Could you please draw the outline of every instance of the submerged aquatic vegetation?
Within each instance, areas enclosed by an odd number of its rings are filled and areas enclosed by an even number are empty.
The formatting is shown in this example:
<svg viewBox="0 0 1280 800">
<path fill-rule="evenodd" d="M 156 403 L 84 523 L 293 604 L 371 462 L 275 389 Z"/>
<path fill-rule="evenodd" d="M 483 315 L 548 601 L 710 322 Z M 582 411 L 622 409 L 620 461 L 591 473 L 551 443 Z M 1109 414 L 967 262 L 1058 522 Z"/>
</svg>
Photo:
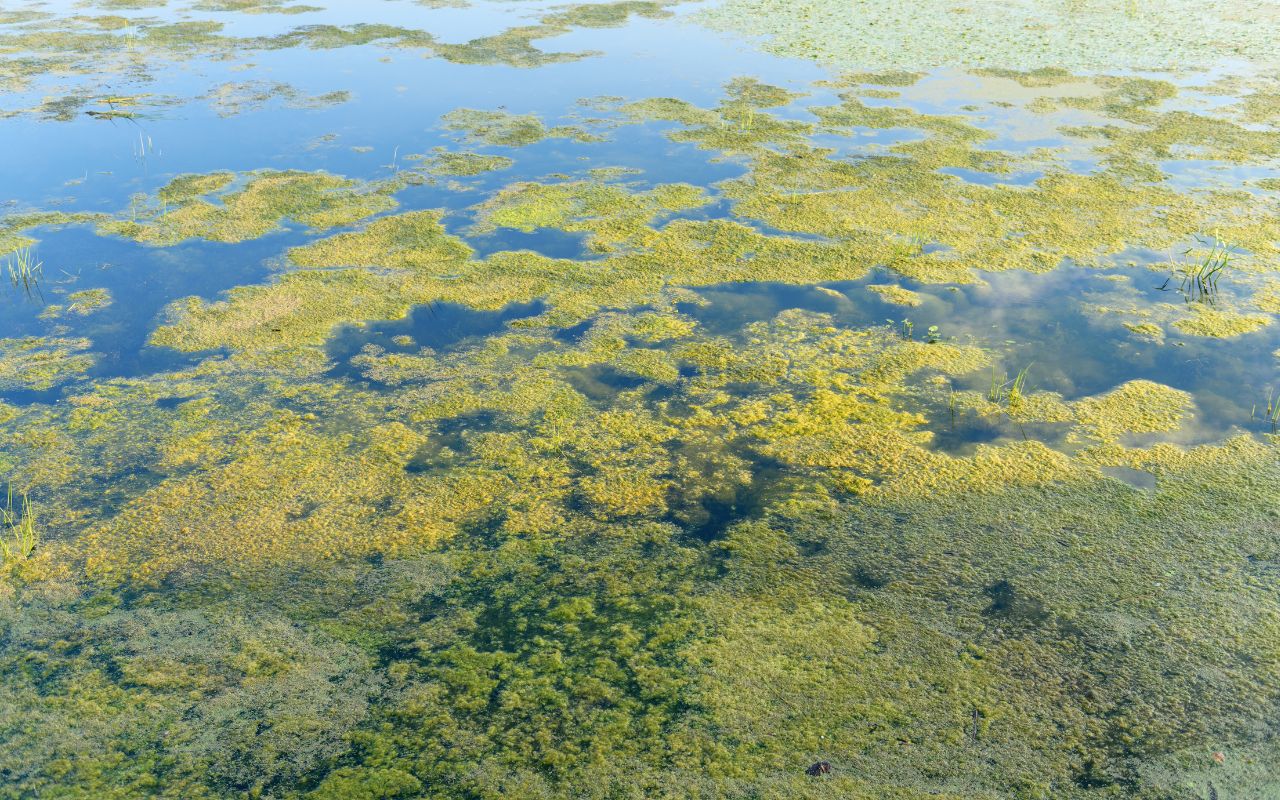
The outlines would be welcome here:
<svg viewBox="0 0 1280 800">
<path fill-rule="evenodd" d="M 248 82 L 230 82 L 217 86 L 204 96 L 220 116 L 227 117 L 262 109 L 273 100 L 282 99 L 289 108 L 308 109 L 318 109 L 350 101 L 351 93 L 345 90 L 338 90 L 308 97 L 290 84 L 278 82 L 252 81 Z"/>
<path fill-rule="evenodd" d="M 393 378 L 380 393 L 317 377 L 284 381 L 269 370 L 217 360 L 186 373 L 93 388 L 40 426 L 70 433 L 81 458 L 62 491 L 89 491 L 124 458 L 155 465 L 166 477 L 103 514 L 77 548 L 98 583 L 132 587 L 192 581 L 220 599 L 181 618 L 189 635 L 175 636 L 170 614 L 104 605 L 102 622 L 63 633 L 91 647 L 50 651 L 34 631 L 21 645 L 48 654 L 66 687 L 119 697 L 120 724 L 86 731 L 97 752 L 113 752 L 134 736 L 132 703 L 147 701 L 169 710 L 141 749 L 169 760 L 132 759 L 110 778 L 94 777 L 87 754 L 73 780 L 88 787 L 139 773 L 228 791 L 254 783 L 336 797 L 364 786 L 458 785 L 495 798 L 532 785 L 547 797 L 572 795 L 585 756 L 624 769 L 628 783 L 729 797 L 807 791 L 802 768 L 820 757 L 840 766 L 832 785 L 855 796 L 922 796 L 942 783 L 959 797 L 1017 786 L 1028 796 L 1088 797 L 1081 775 L 1140 781 L 1133 750 L 1113 739 L 1124 728 L 1144 758 L 1176 757 L 1184 775 L 1199 740 L 1238 742 L 1280 688 L 1242 665 L 1275 657 L 1256 644 L 1269 625 L 1239 608 L 1241 590 L 1261 609 L 1276 601 L 1246 576 L 1206 579 L 1206 564 L 1232 563 L 1224 531 L 1264 531 L 1266 479 L 1280 468 L 1273 448 L 1247 440 L 1194 450 L 1123 450 L 1110 456 L 1162 474 L 1155 497 L 1103 479 L 1092 465 L 1032 442 L 1003 443 L 957 458 L 931 449 L 924 419 L 906 409 L 924 371 L 960 376 L 986 366 L 977 348 L 903 339 L 890 329 L 840 329 L 824 316 L 791 311 L 728 335 L 712 335 L 676 311 L 599 315 L 576 341 L 541 326 L 521 327 L 437 354 L 366 353 L 359 369 Z M 1136 383 L 1074 406 L 1092 434 L 1112 442 L 1121 432 L 1169 430 L 1182 417 L 1184 394 Z M 323 632 L 255 618 L 261 637 L 209 617 L 246 601 L 215 588 L 227 581 L 276 598 L 301 617 L 332 619 Z M 25 782 L 49 786 L 59 751 L 41 754 L 27 737 Z M 15 702 L 49 727 L 62 718 L 43 693 L 22 689 Z M 641 379 L 603 390 L 583 377 L 607 367 Z M 274 718 L 267 740 L 234 734 L 247 719 Z M 302 744 L 331 713 L 340 732 Z M 55 458 L 48 447 L 29 453 L 23 471 Z M 115 654 L 110 670 L 81 653 L 103 648 Z M 1066 624 L 1093 632 L 1083 645 L 1060 632 Z M 157 408 L 154 396 L 191 397 L 178 407 Z M 211 724 L 222 745 L 188 726 Z M 296 581 L 324 589 L 298 596 Z M 1050 562 L 1070 577 L 1041 575 Z M 1182 678 L 1159 674 L 1171 659 Z M 1136 618 L 1142 632 L 1117 639 Z M 240 405 L 212 401 L 231 391 Z M 685 369 L 654 369 L 666 358 Z"/>
</svg>

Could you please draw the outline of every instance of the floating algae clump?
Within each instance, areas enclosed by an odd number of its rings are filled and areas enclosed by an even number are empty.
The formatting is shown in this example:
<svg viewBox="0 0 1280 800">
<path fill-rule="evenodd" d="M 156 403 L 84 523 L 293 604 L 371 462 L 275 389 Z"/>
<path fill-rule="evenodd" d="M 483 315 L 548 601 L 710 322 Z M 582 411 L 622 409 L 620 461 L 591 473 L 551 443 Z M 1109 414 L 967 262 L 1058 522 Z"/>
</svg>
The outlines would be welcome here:
<svg viewBox="0 0 1280 800">
<path fill-rule="evenodd" d="M 289 171 L 252 173 L 241 187 L 207 200 L 208 194 L 228 186 L 232 182 L 228 173 L 216 173 L 206 176 L 180 176 L 160 189 L 154 202 L 132 209 L 129 218 L 99 223 L 99 233 L 126 237 L 151 246 L 169 246 L 190 238 L 232 243 L 254 239 L 278 229 L 284 220 L 292 220 L 318 230 L 348 225 L 396 207 L 397 201 L 361 182 L 323 173 Z"/>
<path fill-rule="evenodd" d="M 1079 423 L 1079 430 L 1087 436 L 1106 442 L 1114 441 L 1126 434 L 1154 433 L 1175 431 L 1188 419 L 1192 405 L 1191 397 L 1185 392 L 1149 381 L 1137 380 L 1128 382 L 1105 394 L 1076 401 L 1072 406 Z"/>
<path fill-rule="evenodd" d="M 201 196 L 215 193 L 224 189 L 236 180 L 236 174 L 231 172 L 217 172 L 206 174 L 186 174 L 177 176 L 158 190 L 157 196 L 162 204 L 180 205 L 196 199 Z"/>
<path fill-rule="evenodd" d="M 1125 328 L 1141 337 L 1155 341 L 1163 341 L 1164 337 L 1164 331 L 1159 325 L 1152 323 L 1127 323 L 1123 323 Z"/>
<path fill-rule="evenodd" d="M 597 141 L 596 137 L 581 127 L 569 126 L 546 127 L 540 118 L 535 115 L 520 115 L 502 111 L 490 111 L 462 108 L 446 113 L 441 119 L 445 129 L 460 133 L 465 141 L 512 147 L 522 147 L 552 138 L 567 138 L 582 142 Z"/>
<path fill-rule="evenodd" d="M 872 284 L 865 287 L 870 291 L 878 295 L 886 302 L 909 307 L 916 307 L 922 305 L 923 301 L 922 296 L 918 293 L 904 288 L 895 284 Z"/>
<path fill-rule="evenodd" d="M 1269 315 L 1247 314 L 1197 304 L 1191 307 L 1191 315 L 1174 321 L 1171 326 L 1182 332 L 1193 335 L 1220 338 L 1229 338 L 1254 332 L 1263 328 L 1272 323 Z"/>
<path fill-rule="evenodd" d="M 8 215 L 0 219 L 0 258 L 14 251 L 36 244 L 36 240 L 28 234 L 30 230 L 39 227 L 60 227 L 98 221 L 104 219 L 105 215 L 89 213 L 45 212 L 30 212 Z"/>
<path fill-rule="evenodd" d="M 1280 314 L 1280 280 L 1270 279 L 1254 294 L 1254 301 L 1257 307 L 1262 311 L 1274 314 Z"/>
<path fill-rule="evenodd" d="M 289 251 L 289 258 L 295 264 L 306 267 L 336 267 L 340 266 L 377 267 L 392 269 L 427 269 L 467 259 L 472 251 L 462 241 L 446 233 L 440 222 L 441 214 L 435 211 L 420 211 L 373 220 L 362 231 L 340 234 Z"/>
<path fill-rule="evenodd" d="M 86 316 L 110 305 L 112 301 L 111 293 L 107 290 L 99 288 L 78 291 L 68 294 L 65 299 L 65 303 L 49 305 L 39 316 L 43 319 L 54 319 L 71 315 L 78 316 Z"/>
<path fill-rule="evenodd" d="M 28 337 L 13 339 L 0 339 L 0 389 L 26 389 L 40 391 L 47 390 L 89 370 L 95 363 L 94 357 L 85 352 L 92 344 L 86 339 Z"/>
<path fill-rule="evenodd" d="M 347 102 L 351 97 L 350 92 L 343 90 L 334 91 L 312 96 L 305 95 L 301 91 L 287 83 L 260 81 L 230 82 L 214 88 L 205 95 L 219 116 L 228 117 L 249 111 L 259 110 L 275 99 L 283 99 L 289 108 L 302 109 L 318 109 Z"/>
<path fill-rule="evenodd" d="M 252 14 L 295 14 L 312 12 L 325 10 L 318 7 L 299 4 L 295 5 L 288 5 L 282 0 L 201 0 L 191 7 L 196 10 L 226 12 L 234 12 Z"/>
<path fill-rule="evenodd" d="M 370 513 L 381 497 L 408 493 L 408 477 L 399 461 L 372 451 L 351 455 L 343 438 L 316 435 L 298 420 L 283 416 L 233 440 L 223 467 L 188 478 L 177 478 L 137 498 L 110 523 L 88 535 L 89 570 L 108 581 L 126 572 L 132 580 L 149 581 L 192 561 L 225 562 L 233 572 L 257 564 L 321 557 L 336 552 L 387 551 L 414 543 L 429 543 L 442 532 L 415 524 L 428 521 L 406 506 L 401 520 Z M 259 498 L 284 484 L 291 486 L 289 497 L 265 507 Z M 235 536 L 221 536 L 221 532 L 235 528 Z"/>
<path fill-rule="evenodd" d="M 673 13 L 667 8 L 675 2 L 655 2 L 651 0 L 620 0 L 616 2 L 581 4 L 570 5 L 557 12 L 544 16 L 541 20 L 543 24 L 554 25 L 569 25 L 588 28 L 601 28 L 618 27 L 627 21 L 632 15 L 644 18 L 659 19 L 670 17 Z"/>
<path fill-rule="evenodd" d="M 527 232 L 546 227 L 590 233 L 589 243 L 595 251 L 608 251 L 653 231 L 647 226 L 660 214 L 695 208 L 709 201 L 701 189 L 687 184 L 665 184 L 645 192 L 633 193 L 619 186 L 586 181 L 560 184 L 517 184 L 503 190 L 480 206 L 475 230 L 482 233 L 505 227 Z"/>
<path fill-rule="evenodd" d="M 1273 253 L 1278 232 L 1272 207 L 1240 191 L 1189 195 L 1163 183 L 1132 180 L 1122 168 L 1077 175 L 1061 168 L 1050 153 L 1012 153 L 981 148 L 992 135 L 961 117 L 920 113 L 912 109 L 865 105 L 855 96 L 844 96 L 841 105 L 813 108 L 819 124 L 782 119 L 731 98 L 715 109 L 702 109 L 674 100 L 640 101 L 620 108 L 631 119 L 669 120 L 683 126 L 667 135 L 748 159 L 749 173 L 719 185 L 739 216 L 761 220 L 781 230 L 816 235 L 840 242 L 853 260 L 883 265 L 923 282 L 974 282 L 974 270 L 1053 270 L 1066 259 L 1088 265 L 1104 265 L 1129 248 L 1172 249 L 1184 243 L 1189 231 L 1217 230 L 1220 236 L 1260 255 Z M 891 129 L 900 127 L 920 131 L 925 138 L 890 145 L 885 152 L 846 158 L 812 145 L 812 134 L 850 136 L 860 128 Z M 999 175 L 1019 168 L 1036 170 L 1041 176 L 1028 185 L 975 182 L 942 171 L 948 169 L 974 170 Z"/>
<path fill-rule="evenodd" d="M 224 347 L 261 350 L 321 344 L 338 323 L 402 316 L 413 304 L 431 301 L 433 292 L 414 291 L 410 279 L 379 276 L 364 270 L 290 272 L 269 285 L 239 287 L 228 292 L 226 300 L 210 303 L 194 297 L 174 302 L 167 311 L 167 323 L 156 329 L 149 343 L 185 351 L 211 350 Z"/>
<path fill-rule="evenodd" d="M 437 148 L 429 154 L 409 157 L 420 162 L 420 169 L 432 175 L 457 176 L 462 177 L 473 176 L 488 172 L 506 169 L 514 164 L 513 160 L 503 156 L 451 151 L 441 148 Z"/>
</svg>

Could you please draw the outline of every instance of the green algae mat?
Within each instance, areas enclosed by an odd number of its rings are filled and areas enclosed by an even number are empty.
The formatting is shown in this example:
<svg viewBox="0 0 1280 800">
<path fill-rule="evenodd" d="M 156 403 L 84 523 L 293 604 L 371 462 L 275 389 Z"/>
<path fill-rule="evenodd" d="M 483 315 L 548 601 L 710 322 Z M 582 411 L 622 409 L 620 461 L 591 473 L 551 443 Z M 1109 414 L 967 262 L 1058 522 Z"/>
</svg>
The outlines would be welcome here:
<svg viewBox="0 0 1280 800">
<path fill-rule="evenodd" d="M 0 799 L 639 800 L 645 799 L 1260 800 L 1280 797 L 1280 48 L 1280 4 L 1231 0 L 786 0 L 316 0 L 21 0 L 0 7 L 0 547 Z"/>
</svg>

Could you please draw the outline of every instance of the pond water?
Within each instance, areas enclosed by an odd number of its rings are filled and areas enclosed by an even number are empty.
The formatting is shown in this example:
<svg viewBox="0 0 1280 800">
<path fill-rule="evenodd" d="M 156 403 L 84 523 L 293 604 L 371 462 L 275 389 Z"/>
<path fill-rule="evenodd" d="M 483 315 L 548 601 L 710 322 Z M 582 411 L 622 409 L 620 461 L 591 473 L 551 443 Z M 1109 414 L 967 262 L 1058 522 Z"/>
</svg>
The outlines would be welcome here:
<svg viewBox="0 0 1280 800">
<path fill-rule="evenodd" d="M 751 0 L 620 0 L 574 4 L 517 0 L 54 0 L 0 6 L 0 645 L 0 798 L 1280 798 L 1280 97 L 1280 4 L 1221 0 L 917 3 Z"/>
</svg>

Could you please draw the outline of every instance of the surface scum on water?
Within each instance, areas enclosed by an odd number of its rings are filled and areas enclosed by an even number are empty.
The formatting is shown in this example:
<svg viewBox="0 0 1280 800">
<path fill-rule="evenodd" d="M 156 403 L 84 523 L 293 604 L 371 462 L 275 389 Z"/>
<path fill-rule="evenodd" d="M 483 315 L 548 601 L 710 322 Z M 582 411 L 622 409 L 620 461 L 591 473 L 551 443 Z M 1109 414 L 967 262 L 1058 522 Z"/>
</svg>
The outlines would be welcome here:
<svg viewBox="0 0 1280 800">
<path fill-rule="evenodd" d="M 1280 32 L 1276 2 L 1076 0 L 1066 2 L 755 0 L 564 3 L 409 0 L 91 0 L 0 5 L 0 614 L 0 798 L 1280 798 Z"/>
</svg>

